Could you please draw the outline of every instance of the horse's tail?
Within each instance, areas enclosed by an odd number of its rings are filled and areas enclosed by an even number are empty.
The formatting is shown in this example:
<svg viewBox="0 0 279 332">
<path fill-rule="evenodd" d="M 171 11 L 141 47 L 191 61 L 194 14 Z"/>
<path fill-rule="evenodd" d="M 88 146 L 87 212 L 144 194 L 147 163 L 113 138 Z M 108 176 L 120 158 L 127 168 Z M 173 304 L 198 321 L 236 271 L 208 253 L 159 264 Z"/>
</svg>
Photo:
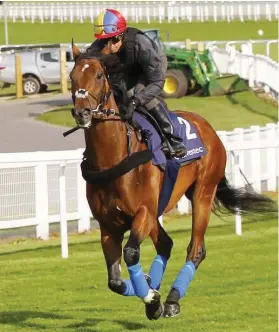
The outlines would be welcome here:
<svg viewBox="0 0 279 332">
<path fill-rule="evenodd" d="M 255 213 L 259 214 L 264 213 L 276 213 L 278 209 L 276 202 L 270 198 L 264 195 L 258 193 L 249 185 L 249 189 L 243 188 L 235 188 L 229 185 L 226 177 L 223 177 L 219 183 L 217 188 L 216 195 L 214 201 L 213 208 L 213 212 L 218 215 L 222 214 L 233 213 L 233 214 L 238 213 L 244 214 L 249 213 Z"/>
</svg>

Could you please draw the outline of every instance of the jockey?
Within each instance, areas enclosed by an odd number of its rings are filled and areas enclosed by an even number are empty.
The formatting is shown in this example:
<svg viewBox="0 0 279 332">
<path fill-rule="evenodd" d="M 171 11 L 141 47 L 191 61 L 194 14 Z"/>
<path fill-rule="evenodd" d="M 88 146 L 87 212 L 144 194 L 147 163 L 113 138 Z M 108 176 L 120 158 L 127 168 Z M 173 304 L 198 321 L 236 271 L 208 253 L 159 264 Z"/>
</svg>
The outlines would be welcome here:
<svg viewBox="0 0 279 332">
<path fill-rule="evenodd" d="M 162 50 L 159 50 L 155 43 L 141 31 L 135 28 L 126 26 L 126 20 L 120 12 L 112 9 L 107 9 L 96 18 L 94 25 L 94 35 L 96 39 L 87 50 L 87 52 L 97 52 L 105 49 L 106 53 L 118 56 L 120 63 L 124 64 L 124 80 L 128 89 L 134 88 L 134 94 L 127 109 L 127 114 L 124 115 L 125 119 L 130 119 L 135 108 L 140 105 L 145 107 L 157 121 L 162 131 L 168 140 L 173 150 L 174 157 L 183 157 L 187 152 L 181 138 L 177 137 L 173 134 L 173 125 L 165 105 L 156 98 L 162 92 L 165 80 L 165 75 L 167 67 L 167 60 Z"/>
</svg>

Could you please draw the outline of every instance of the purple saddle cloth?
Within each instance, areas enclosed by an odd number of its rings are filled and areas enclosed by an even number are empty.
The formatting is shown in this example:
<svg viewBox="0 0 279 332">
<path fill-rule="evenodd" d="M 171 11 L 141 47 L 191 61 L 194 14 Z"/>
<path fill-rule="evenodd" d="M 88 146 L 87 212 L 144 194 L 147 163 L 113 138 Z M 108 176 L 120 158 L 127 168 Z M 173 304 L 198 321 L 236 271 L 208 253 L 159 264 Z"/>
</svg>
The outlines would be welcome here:
<svg viewBox="0 0 279 332">
<path fill-rule="evenodd" d="M 185 145 L 187 149 L 187 155 L 182 158 L 174 158 L 179 164 L 183 164 L 193 159 L 199 158 L 205 155 L 207 152 L 199 136 L 195 127 L 190 121 L 178 116 L 170 111 L 169 113 L 170 117 L 174 126 L 174 134 L 182 138 Z M 154 156 L 152 160 L 153 165 L 165 165 L 167 162 L 166 156 L 162 150 L 162 144 L 160 136 L 156 130 L 149 121 L 140 114 L 138 112 L 134 112 L 133 119 L 138 122 L 141 127 L 151 132 L 151 134 L 148 140 L 148 148 L 152 151 Z"/>
</svg>

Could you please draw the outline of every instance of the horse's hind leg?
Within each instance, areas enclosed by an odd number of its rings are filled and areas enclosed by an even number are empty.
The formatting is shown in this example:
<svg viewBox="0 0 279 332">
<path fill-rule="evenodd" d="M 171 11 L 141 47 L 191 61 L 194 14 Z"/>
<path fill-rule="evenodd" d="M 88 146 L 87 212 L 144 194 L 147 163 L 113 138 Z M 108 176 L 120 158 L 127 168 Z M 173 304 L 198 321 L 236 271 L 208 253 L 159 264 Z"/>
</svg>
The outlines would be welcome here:
<svg viewBox="0 0 279 332">
<path fill-rule="evenodd" d="M 158 221 L 154 226 L 150 234 L 152 240 L 156 249 L 157 254 L 154 259 L 151 266 L 149 273 L 151 280 L 151 287 L 159 291 L 164 272 L 166 268 L 167 262 L 171 255 L 171 251 L 173 246 L 173 242 L 172 240 L 163 228 Z"/>
<path fill-rule="evenodd" d="M 215 196 L 217 185 L 204 183 L 201 184 L 197 183 L 195 187 L 194 194 L 192 201 L 192 206 L 193 210 L 192 215 L 192 233 L 190 242 L 187 251 L 186 262 L 177 277 L 166 300 L 164 312 L 164 317 L 172 317 L 179 314 L 180 310 L 179 300 L 183 298 L 192 279 L 199 265 L 206 256 L 206 252 L 204 242 L 204 237 L 209 220 L 211 211 L 212 203 Z"/>
</svg>

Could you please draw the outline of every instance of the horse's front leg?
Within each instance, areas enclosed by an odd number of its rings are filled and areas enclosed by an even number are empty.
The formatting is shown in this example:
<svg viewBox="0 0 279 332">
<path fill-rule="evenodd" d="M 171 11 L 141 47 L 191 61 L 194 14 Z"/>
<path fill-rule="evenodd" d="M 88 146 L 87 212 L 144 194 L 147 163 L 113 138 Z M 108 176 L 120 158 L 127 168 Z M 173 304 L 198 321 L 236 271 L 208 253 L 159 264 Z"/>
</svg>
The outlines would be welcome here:
<svg viewBox="0 0 279 332">
<path fill-rule="evenodd" d="M 100 227 L 101 233 L 101 243 L 104 255 L 106 261 L 108 276 L 108 286 L 112 291 L 121 295 L 125 295 L 127 291 L 127 287 L 125 283 L 121 278 L 120 264 L 121 264 L 122 249 L 123 233 L 116 234 L 112 234 L 108 232 L 102 227 Z"/>
<path fill-rule="evenodd" d="M 150 289 L 140 263 L 140 245 L 145 238 L 149 236 L 152 229 L 155 221 L 154 219 L 145 206 L 141 206 L 134 217 L 132 224 L 129 238 L 124 248 L 124 259 L 127 266 L 131 282 L 135 293 L 138 297 L 142 299 L 146 306 L 146 314 L 149 319 L 157 319 L 163 314 L 163 309 L 160 300 L 160 294 L 156 290 Z"/>
</svg>

